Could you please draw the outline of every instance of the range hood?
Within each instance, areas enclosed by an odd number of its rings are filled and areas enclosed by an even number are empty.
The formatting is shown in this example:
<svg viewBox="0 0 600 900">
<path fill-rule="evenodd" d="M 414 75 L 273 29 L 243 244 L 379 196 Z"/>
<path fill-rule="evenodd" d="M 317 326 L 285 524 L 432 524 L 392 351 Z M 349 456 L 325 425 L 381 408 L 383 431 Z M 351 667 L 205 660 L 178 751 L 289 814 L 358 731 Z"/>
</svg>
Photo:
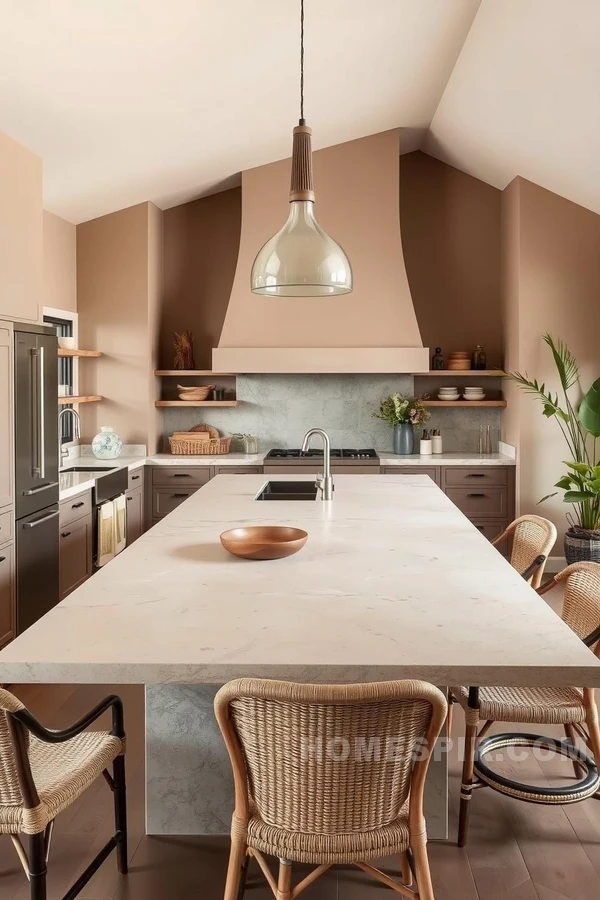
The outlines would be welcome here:
<svg viewBox="0 0 600 900">
<path fill-rule="evenodd" d="M 277 298 L 257 296 L 250 292 L 250 272 L 258 249 L 280 228 L 288 213 L 286 199 L 289 190 L 290 160 L 283 160 L 242 173 L 242 225 L 236 273 L 218 347 L 213 350 L 213 370 L 237 373 L 406 373 L 429 371 L 429 350 L 423 347 L 404 264 L 399 221 L 399 130 L 393 130 L 317 151 L 313 154 L 318 222 L 344 247 L 353 267 L 354 289 L 351 294 L 329 298 Z"/>
</svg>

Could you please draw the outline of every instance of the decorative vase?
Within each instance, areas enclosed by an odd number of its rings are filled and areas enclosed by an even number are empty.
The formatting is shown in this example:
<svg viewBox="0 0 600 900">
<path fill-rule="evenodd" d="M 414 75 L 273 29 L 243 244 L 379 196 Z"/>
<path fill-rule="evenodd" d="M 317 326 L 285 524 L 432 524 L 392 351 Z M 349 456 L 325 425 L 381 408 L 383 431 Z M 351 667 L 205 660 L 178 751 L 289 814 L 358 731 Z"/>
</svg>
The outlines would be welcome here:
<svg viewBox="0 0 600 900">
<path fill-rule="evenodd" d="M 413 453 L 414 447 L 414 430 L 412 424 L 408 422 L 404 422 L 394 426 L 393 431 L 393 453 L 400 455 L 409 455 Z"/>
<path fill-rule="evenodd" d="M 596 531 L 590 531 L 578 528 L 569 528 L 565 534 L 564 542 L 565 556 L 568 566 L 576 562 L 587 561 L 600 563 L 600 532 Z"/>
<path fill-rule="evenodd" d="M 115 459 L 120 455 L 122 448 L 122 442 L 119 436 L 111 426 L 102 426 L 100 432 L 92 439 L 92 451 L 95 457 L 99 459 Z"/>
</svg>

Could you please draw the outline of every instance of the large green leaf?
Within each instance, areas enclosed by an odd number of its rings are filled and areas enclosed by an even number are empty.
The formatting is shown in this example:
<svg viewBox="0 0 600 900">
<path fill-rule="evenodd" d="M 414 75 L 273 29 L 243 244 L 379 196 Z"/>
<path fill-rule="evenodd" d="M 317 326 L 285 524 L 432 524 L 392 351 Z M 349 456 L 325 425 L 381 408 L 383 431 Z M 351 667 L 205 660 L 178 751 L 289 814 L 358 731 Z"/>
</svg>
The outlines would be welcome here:
<svg viewBox="0 0 600 900">
<path fill-rule="evenodd" d="M 579 408 L 579 418 L 584 427 L 595 437 L 600 437 L 600 377 L 592 385 L 584 397 Z"/>
<path fill-rule="evenodd" d="M 576 462 L 572 461 L 564 461 L 566 466 L 581 474 L 586 475 L 588 472 L 589 466 L 585 463 Z"/>
<path fill-rule="evenodd" d="M 582 502 L 589 500 L 595 500 L 597 496 L 593 493 L 585 491 L 567 491 L 564 496 L 564 502 L 571 502 L 575 503 Z"/>
<path fill-rule="evenodd" d="M 555 484 L 554 486 L 564 490 L 570 490 L 574 483 L 576 485 L 575 479 L 568 475 L 563 475 Z"/>
<path fill-rule="evenodd" d="M 550 334 L 546 334 L 542 337 L 552 351 L 556 367 L 558 371 L 562 387 L 566 391 L 577 383 L 579 375 L 578 365 L 575 358 L 561 339 L 555 341 Z"/>
</svg>

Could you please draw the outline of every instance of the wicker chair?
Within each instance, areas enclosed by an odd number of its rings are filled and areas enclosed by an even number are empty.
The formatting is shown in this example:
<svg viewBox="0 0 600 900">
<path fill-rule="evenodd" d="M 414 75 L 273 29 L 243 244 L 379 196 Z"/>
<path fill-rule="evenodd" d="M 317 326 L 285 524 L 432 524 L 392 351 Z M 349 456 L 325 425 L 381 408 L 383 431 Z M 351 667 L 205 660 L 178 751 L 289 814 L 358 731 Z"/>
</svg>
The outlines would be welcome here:
<svg viewBox="0 0 600 900">
<path fill-rule="evenodd" d="M 451 692 L 465 712 L 466 732 L 461 791 L 458 844 L 464 846 L 467 838 L 469 809 L 474 787 L 474 762 L 477 742 L 485 735 L 494 722 L 513 722 L 563 726 L 568 741 L 574 745 L 579 737 L 591 751 L 597 766 L 600 762 L 600 731 L 593 689 L 570 687 L 561 688 L 453 687 Z M 600 657 L 600 634 L 594 635 L 600 624 L 600 563 L 580 562 L 569 566 L 556 575 L 538 591 L 542 595 L 560 583 L 564 585 L 562 619 L 582 639 L 594 634 L 592 647 L 596 655 Z M 483 782 L 476 781 L 475 786 L 484 786 Z M 519 797 L 519 792 L 513 792 L 512 796 Z"/>
<path fill-rule="evenodd" d="M 277 900 L 293 900 L 334 864 L 353 864 L 405 897 L 433 900 L 422 803 L 429 756 L 446 716 L 446 701 L 439 689 L 418 680 L 357 685 L 307 685 L 265 680 L 242 679 L 225 685 L 216 695 L 215 712 L 231 759 L 235 788 L 235 808 L 232 821 L 231 848 L 224 900 L 235 900 L 243 894 L 248 857 L 255 857 Z M 397 881 L 369 864 L 370 859 L 398 853 L 403 882 Z M 298 884 L 292 888 L 292 862 L 310 863 L 316 867 Z M 266 865 L 264 854 L 280 858 L 277 883 Z M 411 890 L 414 875 L 418 887 Z"/>
<path fill-rule="evenodd" d="M 514 568 L 522 574 L 528 570 L 535 562 L 537 558 L 542 555 L 547 559 L 556 541 L 557 533 L 555 526 L 547 519 L 533 515 L 524 515 L 514 520 L 492 543 L 497 546 L 506 540 L 512 538 L 512 548 L 510 561 Z M 530 580 L 532 587 L 537 588 L 541 585 L 545 564 L 545 560 L 537 566 Z"/>
<path fill-rule="evenodd" d="M 47 730 L 35 719 L 17 698 L 4 689 L 0 689 L 0 834 L 10 835 L 29 880 L 31 900 L 46 900 L 46 869 L 55 817 L 74 802 L 100 775 L 104 775 L 114 795 L 116 832 L 65 895 L 63 900 L 73 900 L 112 851 L 116 848 L 119 873 L 127 874 L 127 837 L 125 767 L 124 761 L 125 743 L 122 702 L 117 696 L 109 696 L 88 714 L 67 729 L 55 731 Z M 112 709 L 112 732 L 84 730 L 107 709 Z M 20 835 L 28 836 L 28 853 L 24 848 Z M 113 763 L 112 778 L 106 769 Z"/>
</svg>

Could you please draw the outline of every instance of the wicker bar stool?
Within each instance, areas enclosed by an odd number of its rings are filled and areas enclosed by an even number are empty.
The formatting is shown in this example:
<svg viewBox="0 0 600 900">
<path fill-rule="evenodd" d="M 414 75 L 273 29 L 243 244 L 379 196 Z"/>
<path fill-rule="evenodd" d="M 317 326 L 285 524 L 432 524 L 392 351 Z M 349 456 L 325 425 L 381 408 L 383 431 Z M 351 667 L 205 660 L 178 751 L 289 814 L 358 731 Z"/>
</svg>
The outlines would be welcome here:
<svg viewBox="0 0 600 900">
<path fill-rule="evenodd" d="M 498 546 L 505 540 L 512 538 L 512 547 L 510 561 L 512 566 L 522 574 L 531 567 L 539 556 L 543 556 L 547 559 L 556 541 L 557 533 L 555 526 L 547 519 L 534 515 L 525 515 L 516 519 L 492 542 L 494 546 Z M 535 569 L 529 580 L 532 586 L 537 589 L 541 583 L 545 566 L 545 559 Z"/>
<path fill-rule="evenodd" d="M 446 701 L 439 689 L 418 680 L 355 685 L 308 685 L 266 680 L 240 679 L 221 687 L 215 698 L 215 713 L 231 759 L 235 788 L 235 808 L 232 821 L 231 848 L 224 900 L 238 900 L 243 894 L 248 857 L 255 857 L 277 900 L 293 900 L 334 864 L 353 864 L 405 897 L 434 900 L 426 847 L 426 831 L 423 813 L 423 792 L 430 754 L 446 716 Z M 402 883 L 369 864 L 369 860 L 398 853 Z M 316 868 L 292 888 L 292 862 L 313 864 Z M 276 882 L 265 862 L 264 854 L 280 858 L 279 874 Z"/>
<path fill-rule="evenodd" d="M 576 773 L 600 765 L 600 730 L 593 689 L 573 687 L 558 688 L 474 687 L 452 687 L 452 693 L 465 712 L 466 732 L 461 790 L 458 845 L 464 846 L 467 838 L 469 810 L 474 788 L 488 786 L 501 789 L 500 780 L 474 779 L 476 768 L 476 747 L 494 722 L 514 722 L 547 725 L 562 725 L 567 739 L 557 751 L 571 757 Z M 542 595 L 560 583 L 564 585 L 564 597 L 561 618 L 600 657 L 600 563 L 580 562 L 568 566 L 538 590 Z M 559 795 L 562 802 L 574 802 L 597 793 L 565 789 L 561 795 L 556 791 L 510 783 L 504 778 L 507 786 L 503 792 L 515 797 L 541 803 L 557 802 Z M 568 753 L 578 739 L 582 740 L 594 757 L 591 761 L 583 754 Z M 537 735 L 514 735 L 514 745 L 525 745 L 527 739 L 536 739 Z M 498 746 L 509 746 L 511 736 L 504 734 Z M 543 743 L 553 739 L 538 738 Z M 482 771 L 488 772 L 487 766 L 481 765 Z"/>
<path fill-rule="evenodd" d="M 102 773 L 114 794 L 115 833 L 64 896 L 62 900 L 74 900 L 112 850 L 116 848 L 119 873 L 127 874 L 127 838 L 125 764 L 125 739 L 122 702 L 116 695 L 108 697 L 72 726 L 63 730 L 48 730 L 39 723 L 16 697 L 4 689 L 0 689 L 0 833 L 10 836 L 29 880 L 31 900 L 46 900 L 46 871 L 55 816 L 70 806 Z M 108 709 L 112 710 L 112 732 L 84 730 Z M 21 835 L 28 837 L 28 853 L 22 843 Z M 112 762 L 113 776 L 107 771 Z"/>
</svg>

